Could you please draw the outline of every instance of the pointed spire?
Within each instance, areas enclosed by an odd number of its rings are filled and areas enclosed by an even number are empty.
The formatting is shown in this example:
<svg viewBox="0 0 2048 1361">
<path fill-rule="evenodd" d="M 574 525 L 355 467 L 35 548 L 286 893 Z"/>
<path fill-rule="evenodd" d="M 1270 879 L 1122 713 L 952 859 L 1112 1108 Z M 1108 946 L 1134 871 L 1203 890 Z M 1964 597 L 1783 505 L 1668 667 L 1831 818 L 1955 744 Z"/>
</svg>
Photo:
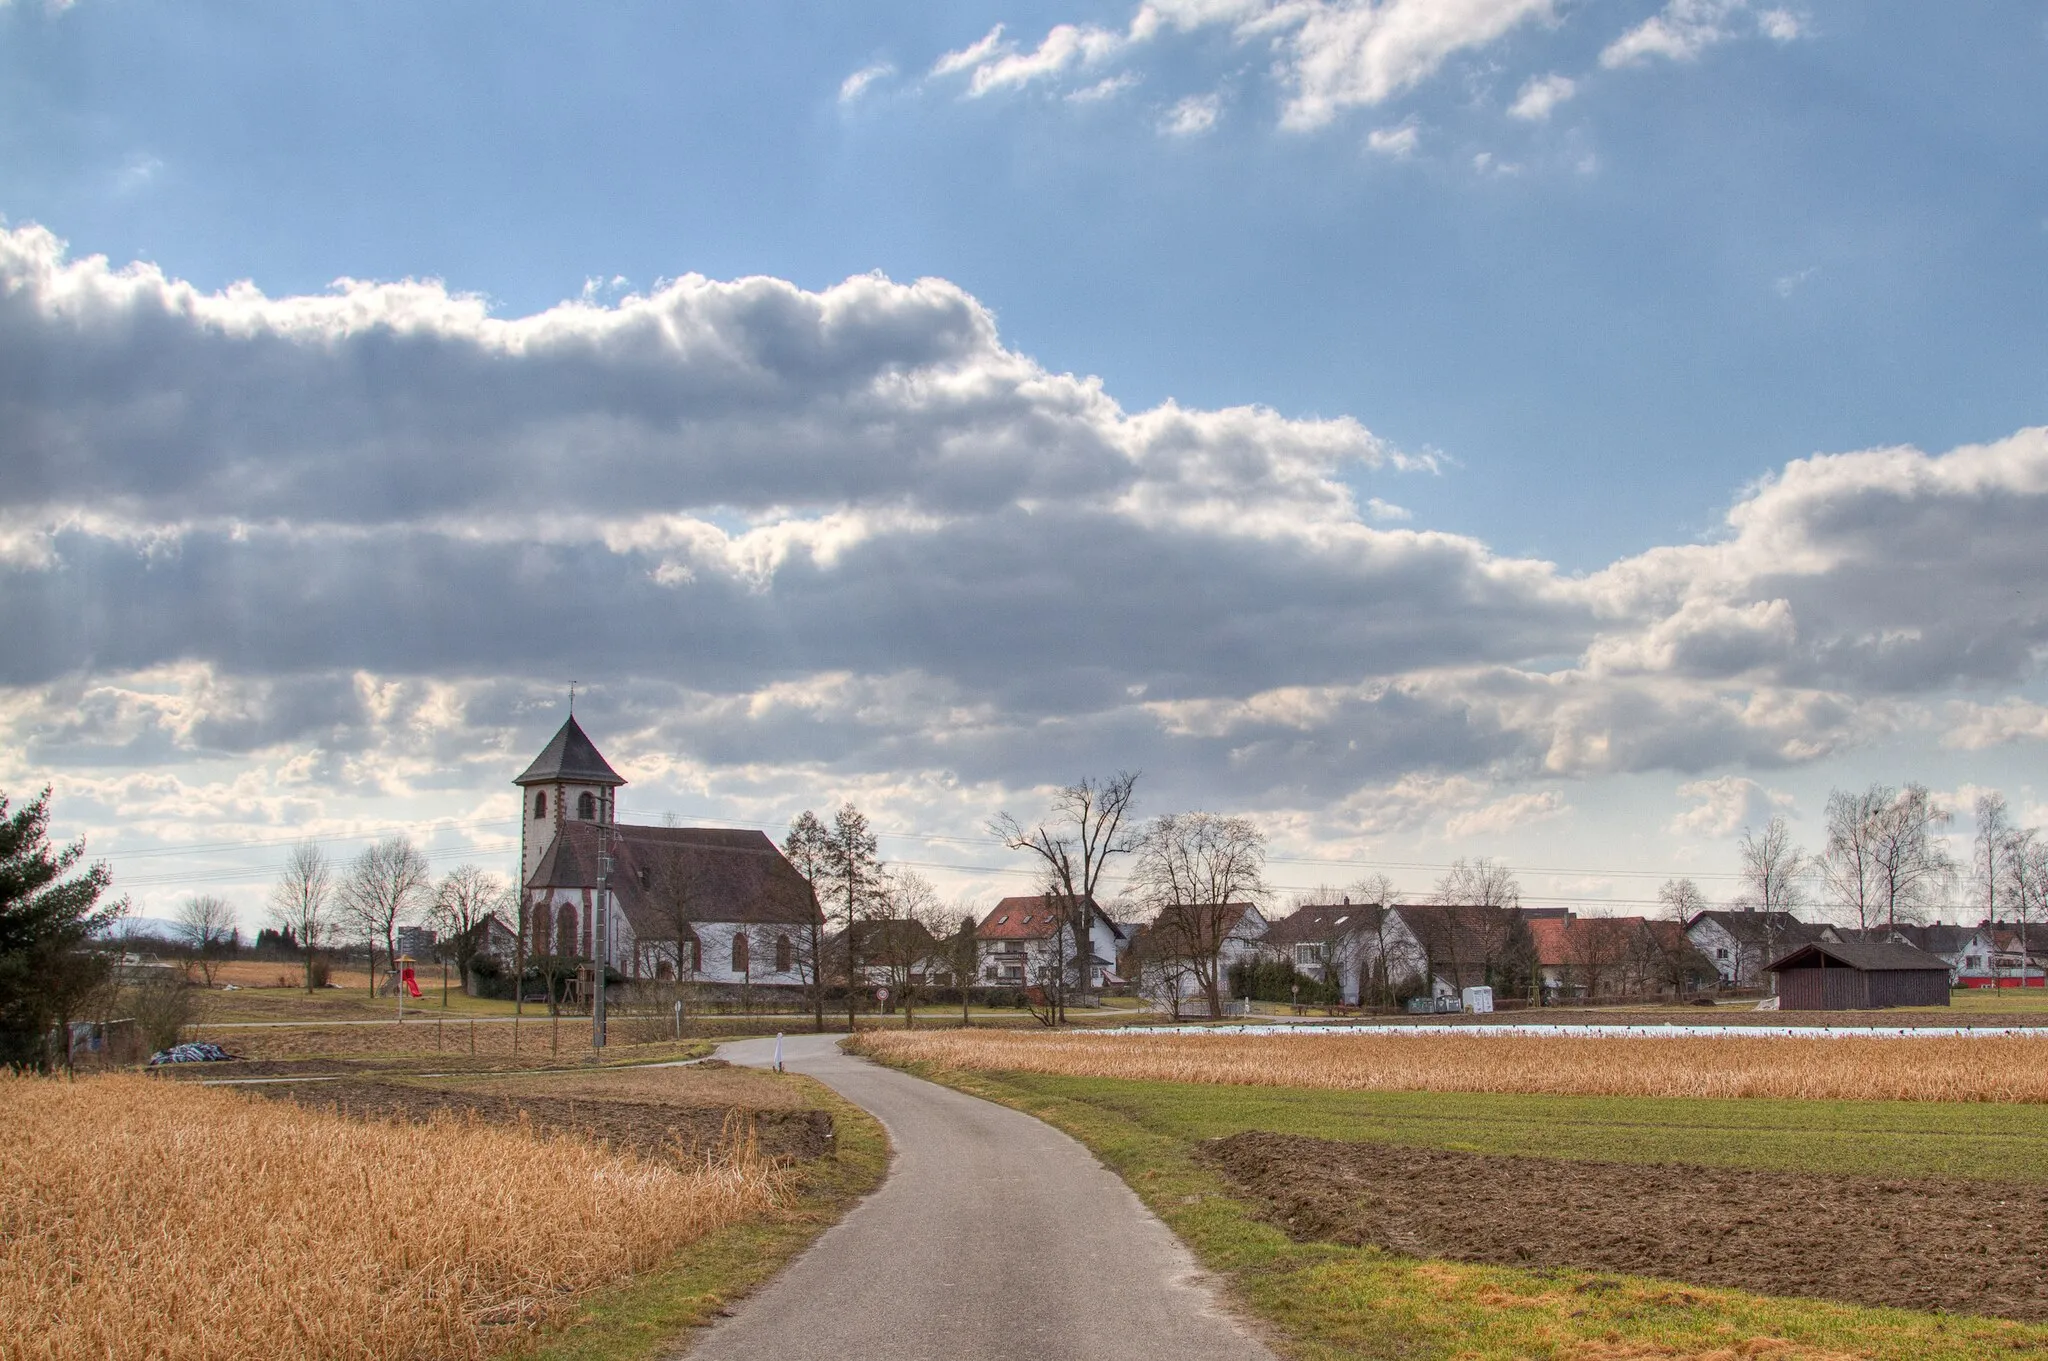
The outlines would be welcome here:
<svg viewBox="0 0 2048 1361">
<path fill-rule="evenodd" d="M 513 783 L 522 786 L 547 783 L 566 782 L 618 786 L 628 783 L 610 767 L 572 715 L 568 718 L 543 751 Z"/>
</svg>

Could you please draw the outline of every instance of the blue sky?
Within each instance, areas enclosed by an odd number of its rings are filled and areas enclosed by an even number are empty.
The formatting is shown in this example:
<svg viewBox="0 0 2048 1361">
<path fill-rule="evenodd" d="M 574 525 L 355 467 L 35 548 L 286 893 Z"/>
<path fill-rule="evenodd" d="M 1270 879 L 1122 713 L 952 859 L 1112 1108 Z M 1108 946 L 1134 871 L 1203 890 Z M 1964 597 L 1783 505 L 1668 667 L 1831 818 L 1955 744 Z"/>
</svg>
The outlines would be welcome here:
<svg viewBox="0 0 2048 1361">
<path fill-rule="evenodd" d="M 1989 508 L 1976 473 L 1931 494 L 1948 451 L 1983 444 L 2012 510 L 2036 491 L 2028 429 L 2048 419 L 2047 19 L 2041 8 L 1504 1 L 1112 4 L 286 7 L 0 4 L 0 214 L 65 243 L 17 270 L 72 279 L 95 254 L 209 296 L 249 280 L 276 317 L 337 281 L 436 280 L 504 320 L 548 317 L 569 299 L 613 320 L 680 277 L 779 279 L 816 298 L 858 275 L 940 280 L 991 326 L 973 371 L 1093 378 L 1120 412 L 1267 410 L 1267 427 L 1164 437 L 1162 461 L 1262 450 L 1206 493 L 1275 517 L 1206 559 L 1186 461 L 1171 470 L 1171 543 L 1132 534 L 1124 605 L 1070 621 L 1100 667 L 986 661 L 1056 640 L 1001 628 L 969 647 L 991 611 L 1030 611 L 1037 558 L 996 531 L 1046 506 L 1161 533 L 1151 491 L 1111 503 L 1037 416 L 932 435 L 996 450 L 948 500 L 893 463 L 908 407 L 830 458 L 747 480 L 847 418 L 841 398 L 751 407 L 667 465 L 710 387 L 676 387 L 612 470 L 634 497 L 593 501 L 546 463 L 595 418 L 574 395 L 524 411 L 493 434 L 541 463 L 476 451 L 444 476 L 548 492 L 452 497 L 419 470 L 459 439 L 416 413 L 487 399 L 362 360 L 290 371 L 347 438 L 309 442 L 244 390 L 249 357 L 214 354 L 226 311 L 165 342 L 165 389 L 221 412 L 186 429 L 84 420 L 103 353 L 30 330 L 12 343 L 49 360 L 13 397 L 19 486 L 3 531 L 46 536 L 0 591 L 24 619 L 134 595 L 125 573 L 175 541 L 186 575 L 154 569 L 157 618 L 189 608 L 194 628 L 148 647 L 86 629 L 3 676 L 22 753 L 0 780 L 75 788 L 81 828 L 143 847 L 475 815 L 501 794 L 486 773 L 431 778 L 433 739 L 480 751 L 545 737 L 547 695 L 576 670 L 605 720 L 692 812 L 766 822 L 845 794 L 901 809 L 905 828 L 968 830 L 1055 775 L 1024 753 L 1048 748 L 1079 765 L 1147 764 L 1164 801 L 1251 807 L 1298 851 L 1428 862 L 1484 852 L 1658 870 L 1725 859 L 1733 819 L 1787 807 L 1810 824 L 1830 782 L 1880 778 L 2025 791 L 2040 756 L 2037 584 L 2025 537 L 1905 594 L 1777 580 L 1791 534 L 1846 580 L 1840 519 L 1877 498 L 1883 533 L 1955 544 Z M 376 623 L 309 591 L 305 637 L 269 638 L 249 581 L 274 571 L 222 525 L 256 526 L 309 580 L 336 532 L 409 533 L 437 515 L 435 548 L 380 553 L 392 577 L 348 590 L 427 602 L 422 638 L 478 612 L 504 631 L 434 649 L 375 646 Z M 654 512 L 762 543 L 840 518 L 889 571 L 868 582 L 809 538 L 808 579 L 786 559 L 715 609 Z M 515 526 L 576 552 L 500 602 L 456 593 L 506 567 L 449 556 Z M 1108 658 L 1176 562 L 1207 562 L 1216 611 L 1173 621 L 1145 657 Z M 913 331 L 959 314 L 900 292 L 847 304 L 897 315 L 850 364 L 921 373 Z M 423 463 L 364 465 L 387 496 L 334 517 L 329 480 L 381 433 Z M 963 590 L 940 525 L 1001 548 L 1007 590 Z M 1803 662 L 1685 648 L 1726 621 L 1804 652 Z M 159 462 L 185 445 L 238 458 L 182 488 Z M 310 490 L 257 502 L 222 490 L 305 464 Z M 1839 658 L 1886 637 L 1982 664 Z M 457 716 L 390 724 L 371 699 L 381 685 Z M 1678 789 L 1712 782 L 1729 813 L 1685 831 Z M 823 637 L 855 598 L 884 602 L 862 641 Z M 522 625 L 580 637 L 568 658 L 508 645 Z M 786 731 L 760 717 L 794 686 L 817 727 Z M 926 696 L 887 723 L 847 688 Z M 293 769 L 298 804 L 232 796 Z M 1801 462 L 1903 445 L 1921 464 Z M 621 603 L 658 578 L 681 615 Z M 177 797 L 122 796 L 104 781 L 173 781 Z M 1416 564 L 1346 579 L 1365 557 L 1414 551 Z M 243 714 L 240 736 L 208 736 L 209 702 Z M 1782 496 L 1794 466 L 1830 470 L 1804 499 Z M 1401 716 L 1369 684 L 1429 694 Z M 476 320 L 435 312 L 436 337 L 470 336 Z M 830 737 L 838 703 L 870 740 Z M 408 773 L 362 783 L 371 752 Z M 1333 538 L 1289 534 L 1328 511 Z M 133 696 L 175 692 L 180 719 Z M 699 309 L 714 334 L 739 301 Z M 1430 534 L 1465 546 L 1437 563 Z"/>
</svg>

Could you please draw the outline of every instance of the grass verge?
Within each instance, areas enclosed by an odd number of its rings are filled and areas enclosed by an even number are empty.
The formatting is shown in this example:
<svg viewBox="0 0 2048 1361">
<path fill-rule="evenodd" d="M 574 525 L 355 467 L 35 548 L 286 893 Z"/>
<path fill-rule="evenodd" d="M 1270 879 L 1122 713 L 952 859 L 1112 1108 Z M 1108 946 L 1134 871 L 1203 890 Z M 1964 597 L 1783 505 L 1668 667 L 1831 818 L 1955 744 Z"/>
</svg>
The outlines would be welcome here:
<svg viewBox="0 0 2048 1361">
<path fill-rule="evenodd" d="M 1303 1361 L 1632 1361 L 1660 1358 L 1727 1361 L 1766 1356 L 1785 1361 L 1962 1361 L 1966 1358 L 2048 1356 L 2048 1328 L 1978 1318 L 1950 1317 L 1676 1285 L 1665 1281 L 1575 1270 L 1529 1270 L 1411 1259 L 1376 1250 L 1294 1241 L 1261 1220 L 1190 1156 L 1194 1142 L 1225 1123 L 1214 1106 L 1180 1119 L 1170 1115 L 1179 1100 L 1201 1092 L 1184 1086 L 1033 1075 L 972 1073 L 904 1064 L 921 1075 L 1034 1114 L 1080 1139 L 1132 1186 L 1248 1310 L 1271 1325 L 1277 1350 Z M 1241 1121 L 1272 1118 L 1271 1104 L 1238 1107 Z"/>
<path fill-rule="evenodd" d="M 560 1331 L 553 1330 L 516 1354 L 537 1361 L 635 1361 L 679 1354 L 689 1330 L 710 1325 L 738 1300 L 761 1286 L 882 1181 L 888 1162 L 887 1138 L 873 1117 L 813 1080 L 790 1074 L 785 1080 L 805 1085 L 813 1103 L 832 1112 L 837 1130 L 835 1155 L 800 1166 L 791 1201 L 767 1216 L 718 1231 L 696 1241 L 667 1264 L 586 1301 L 579 1315 Z"/>
</svg>

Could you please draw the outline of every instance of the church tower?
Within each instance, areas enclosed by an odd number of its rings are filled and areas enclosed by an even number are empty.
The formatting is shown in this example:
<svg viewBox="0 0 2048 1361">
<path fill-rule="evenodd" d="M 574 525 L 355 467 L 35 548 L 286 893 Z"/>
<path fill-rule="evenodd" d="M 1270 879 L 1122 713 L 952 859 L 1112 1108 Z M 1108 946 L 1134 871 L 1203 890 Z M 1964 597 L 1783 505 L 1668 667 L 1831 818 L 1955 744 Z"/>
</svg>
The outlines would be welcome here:
<svg viewBox="0 0 2048 1361">
<path fill-rule="evenodd" d="M 520 886 L 523 891 L 561 828 L 570 821 L 584 821 L 613 826 L 615 814 L 615 790 L 627 782 L 612 769 L 571 715 L 532 764 L 513 782 L 522 789 L 522 862 Z"/>
</svg>

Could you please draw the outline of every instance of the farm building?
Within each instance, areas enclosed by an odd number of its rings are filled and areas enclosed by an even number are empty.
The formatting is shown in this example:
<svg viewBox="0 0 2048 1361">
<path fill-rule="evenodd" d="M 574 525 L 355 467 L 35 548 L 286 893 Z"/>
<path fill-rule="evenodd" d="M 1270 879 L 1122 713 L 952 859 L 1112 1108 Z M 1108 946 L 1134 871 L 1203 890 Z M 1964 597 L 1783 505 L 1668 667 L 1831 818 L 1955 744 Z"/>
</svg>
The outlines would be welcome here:
<svg viewBox="0 0 2048 1361">
<path fill-rule="evenodd" d="M 1783 1010 L 1848 1010 L 1949 1004 L 1949 966 L 1942 958 L 1902 942 L 1866 943 L 1810 941 L 1767 966 L 1778 978 L 1779 1007 Z"/>
</svg>

